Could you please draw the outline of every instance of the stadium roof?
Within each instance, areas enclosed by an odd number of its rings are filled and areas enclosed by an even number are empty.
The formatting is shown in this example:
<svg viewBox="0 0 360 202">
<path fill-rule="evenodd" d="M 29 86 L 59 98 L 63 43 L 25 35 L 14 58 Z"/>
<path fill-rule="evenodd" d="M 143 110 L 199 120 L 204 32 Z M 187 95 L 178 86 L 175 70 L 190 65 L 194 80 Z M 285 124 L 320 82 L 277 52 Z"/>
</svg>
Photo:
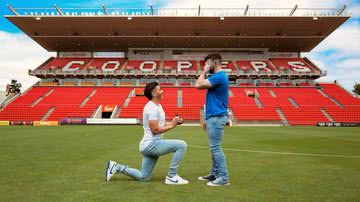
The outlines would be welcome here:
<svg viewBox="0 0 360 202">
<path fill-rule="evenodd" d="M 271 51 L 292 52 L 309 52 L 347 20 L 350 16 L 342 14 L 345 7 L 333 13 L 304 13 L 295 15 L 297 7 L 290 9 L 289 14 L 285 15 L 283 13 L 278 15 L 270 13 L 266 16 L 262 15 L 248 15 L 248 7 L 238 15 L 233 13 L 203 14 L 207 12 L 198 9 L 198 15 L 176 15 L 162 14 L 158 10 L 156 15 L 151 7 L 151 14 L 144 12 L 139 12 L 141 14 L 110 12 L 103 6 L 103 13 L 98 12 L 88 13 L 83 12 L 71 13 L 63 11 L 56 6 L 55 13 L 32 12 L 19 14 L 17 10 L 11 8 L 15 15 L 4 16 L 25 33 L 48 51 L 124 51 L 130 48 L 267 48 Z"/>
</svg>

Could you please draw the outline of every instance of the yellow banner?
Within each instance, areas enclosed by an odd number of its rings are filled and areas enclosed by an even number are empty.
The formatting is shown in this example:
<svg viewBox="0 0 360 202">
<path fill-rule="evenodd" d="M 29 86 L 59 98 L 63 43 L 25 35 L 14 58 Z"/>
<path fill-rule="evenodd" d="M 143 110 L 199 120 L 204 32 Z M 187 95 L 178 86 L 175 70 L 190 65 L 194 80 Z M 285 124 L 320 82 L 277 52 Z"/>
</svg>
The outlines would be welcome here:
<svg viewBox="0 0 360 202">
<path fill-rule="evenodd" d="M 58 121 L 34 121 L 33 124 L 33 126 L 56 126 L 58 125 Z"/>
<path fill-rule="evenodd" d="M 9 126 L 9 121 L 0 121 L 0 126 Z"/>
</svg>

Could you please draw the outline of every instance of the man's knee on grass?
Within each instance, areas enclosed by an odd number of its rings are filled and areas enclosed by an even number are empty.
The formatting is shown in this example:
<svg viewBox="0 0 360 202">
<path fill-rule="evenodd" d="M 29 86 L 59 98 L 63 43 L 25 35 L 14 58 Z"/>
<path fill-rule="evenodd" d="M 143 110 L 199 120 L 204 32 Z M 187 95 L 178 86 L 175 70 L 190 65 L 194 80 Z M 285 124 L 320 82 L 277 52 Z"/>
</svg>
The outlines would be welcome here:
<svg viewBox="0 0 360 202">
<path fill-rule="evenodd" d="M 138 181 L 145 182 L 151 181 L 152 177 L 151 174 L 145 173 L 146 174 L 142 174 L 141 178 L 138 179 Z"/>
</svg>

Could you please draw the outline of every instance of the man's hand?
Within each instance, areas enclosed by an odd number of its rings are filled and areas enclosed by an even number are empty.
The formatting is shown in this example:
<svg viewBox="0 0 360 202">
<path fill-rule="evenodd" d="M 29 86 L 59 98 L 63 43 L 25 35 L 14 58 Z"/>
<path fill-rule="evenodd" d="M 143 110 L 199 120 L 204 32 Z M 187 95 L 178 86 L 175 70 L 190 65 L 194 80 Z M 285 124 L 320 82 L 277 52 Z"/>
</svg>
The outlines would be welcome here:
<svg viewBox="0 0 360 202">
<path fill-rule="evenodd" d="M 212 88 L 212 86 L 208 79 L 205 79 L 205 76 L 208 71 L 209 71 L 210 67 L 209 65 L 205 65 L 204 68 L 204 70 L 202 74 L 201 73 L 199 77 L 196 81 L 195 84 L 195 88 L 200 89 L 205 89 Z"/>
<path fill-rule="evenodd" d="M 206 64 L 204 66 L 203 74 L 207 74 L 205 73 L 209 72 L 210 68 L 210 65 Z"/>
<path fill-rule="evenodd" d="M 206 124 L 205 120 L 202 124 L 202 127 L 205 131 L 206 129 Z"/>
<path fill-rule="evenodd" d="M 179 117 L 179 119 L 177 123 L 177 125 L 179 125 L 183 124 L 184 120 L 183 118 Z"/>
<path fill-rule="evenodd" d="M 170 123 L 171 123 L 172 127 L 176 127 L 177 126 L 180 119 L 180 117 L 179 116 L 175 116 Z"/>
</svg>

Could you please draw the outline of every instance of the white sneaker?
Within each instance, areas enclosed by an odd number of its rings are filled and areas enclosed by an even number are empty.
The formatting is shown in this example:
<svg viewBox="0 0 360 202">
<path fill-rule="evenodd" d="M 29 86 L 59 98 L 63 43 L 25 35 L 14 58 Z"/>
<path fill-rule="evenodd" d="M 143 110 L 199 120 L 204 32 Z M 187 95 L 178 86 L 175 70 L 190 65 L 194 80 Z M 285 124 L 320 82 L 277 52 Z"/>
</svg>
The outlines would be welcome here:
<svg viewBox="0 0 360 202">
<path fill-rule="evenodd" d="M 107 164 L 107 167 L 105 171 L 105 181 L 107 181 L 107 182 L 111 180 L 112 176 L 116 173 L 116 167 L 117 163 L 115 161 L 109 160 Z"/>
<path fill-rule="evenodd" d="M 216 180 L 209 182 L 207 182 L 207 185 L 210 186 L 226 186 L 230 185 L 230 183 L 228 179 L 223 179 L 219 177 L 219 178 L 216 179 Z"/>
<path fill-rule="evenodd" d="M 178 175 L 176 175 L 172 177 L 166 176 L 165 184 L 172 185 L 177 185 L 188 184 L 189 182 L 189 181 L 182 178 Z"/>
</svg>

